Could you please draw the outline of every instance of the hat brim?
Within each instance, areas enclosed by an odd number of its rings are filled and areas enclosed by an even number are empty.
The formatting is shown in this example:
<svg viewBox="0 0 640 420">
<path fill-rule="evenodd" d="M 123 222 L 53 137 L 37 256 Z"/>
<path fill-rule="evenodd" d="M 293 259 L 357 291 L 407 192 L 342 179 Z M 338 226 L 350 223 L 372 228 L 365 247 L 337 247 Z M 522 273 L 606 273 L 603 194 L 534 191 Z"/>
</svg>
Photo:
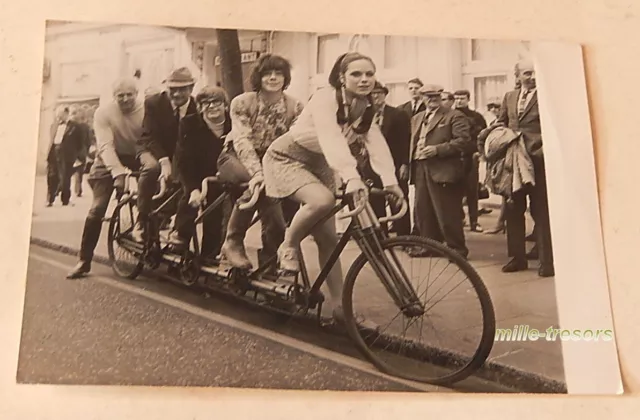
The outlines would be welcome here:
<svg viewBox="0 0 640 420">
<path fill-rule="evenodd" d="M 170 88 L 175 88 L 186 87 L 195 85 L 195 81 L 187 81 L 183 82 L 166 82 L 166 86 Z"/>
</svg>

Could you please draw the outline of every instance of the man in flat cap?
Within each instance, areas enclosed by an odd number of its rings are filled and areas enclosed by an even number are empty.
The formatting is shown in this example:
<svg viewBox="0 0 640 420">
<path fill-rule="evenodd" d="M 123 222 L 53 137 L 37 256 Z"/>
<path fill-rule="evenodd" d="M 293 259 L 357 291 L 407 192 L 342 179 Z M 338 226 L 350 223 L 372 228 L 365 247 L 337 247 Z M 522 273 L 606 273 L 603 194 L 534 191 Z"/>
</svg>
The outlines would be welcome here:
<svg viewBox="0 0 640 420">
<path fill-rule="evenodd" d="M 463 221 L 460 216 L 462 209 L 462 200 L 465 188 L 465 168 L 463 156 L 475 149 L 476 145 L 471 141 L 469 119 L 459 111 L 442 106 L 442 87 L 435 85 L 425 85 L 422 89 L 428 108 L 414 116 L 412 120 L 412 139 L 410 148 L 411 168 L 411 181 L 415 186 L 415 218 L 420 235 L 442 242 L 466 258 L 469 252 L 466 246 L 463 228 Z"/>
<path fill-rule="evenodd" d="M 179 123 L 187 115 L 198 113 L 195 101 L 191 96 L 196 81 L 188 68 L 182 67 L 173 71 L 164 82 L 166 90 L 149 96 L 145 100 L 145 112 L 143 124 L 143 132 L 138 145 L 142 169 L 139 181 L 139 201 L 138 205 L 139 217 L 132 234 L 135 240 L 141 241 L 145 225 L 151 210 L 152 198 L 156 191 L 159 175 L 169 181 L 177 180 L 173 164 L 174 154 L 179 135 Z M 178 204 L 178 212 L 184 211 L 188 202 L 188 197 L 183 197 Z M 172 238 L 179 242 L 175 234 Z"/>
<path fill-rule="evenodd" d="M 389 92 L 388 88 L 378 81 L 377 81 L 372 92 L 375 112 L 374 123 L 379 125 L 391 152 L 394 161 L 399 184 L 405 195 L 405 199 L 408 200 L 409 188 L 408 184 L 409 174 L 409 147 L 411 132 L 411 125 L 409 115 L 398 108 L 386 104 L 386 97 Z M 402 219 L 393 222 L 394 230 L 398 235 L 409 235 L 411 232 L 411 221 L 409 211 L 405 215 Z M 384 197 L 380 197 L 383 199 L 381 213 L 376 210 L 376 214 L 381 217 L 386 217 L 386 207 Z M 399 209 L 393 209 L 394 214 Z M 378 197 L 372 197 L 369 199 L 373 200 Z"/>
<path fill-rule="evenodd" d="M 512 258 L 503 268 L 503 272 L 512 272 L 524 270 L 528 268 L 526 252 L 525 213 L 527 206 L 527 195 L 530 201 L 531 213 L 535 223 L 535 231 L 539 261 L 538 274 L 542 277 L 549 277 L 554 275 L 554 269 L 544 160 L 539 109 L 538 104 L 534 64 L 531 60 L 520 60 L 515 67 L 515 71 L 520 87 L 507 93 L 504 97 L 499 116 L 492 127 L 505 126 L 521 134 L 527 151 L 533 163 L 535 178 L 535 186 L 530 186 L 525 190 L 518 191 L 513 197 L 513 203 L 507 207 L 506 215 L 507 229 L 507 237 L 509 254 Z"/>
</svg>

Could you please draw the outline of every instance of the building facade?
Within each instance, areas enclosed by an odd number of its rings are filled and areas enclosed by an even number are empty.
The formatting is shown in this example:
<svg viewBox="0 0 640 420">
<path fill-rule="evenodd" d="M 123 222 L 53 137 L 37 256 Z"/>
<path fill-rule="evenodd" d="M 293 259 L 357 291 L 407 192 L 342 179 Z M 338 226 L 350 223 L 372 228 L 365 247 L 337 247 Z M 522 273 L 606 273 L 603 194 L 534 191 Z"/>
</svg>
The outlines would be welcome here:
<svg viewBox="0 0 640 420">
<path fill-rule="evenodd" d="M 245 90 L 249 90 L 249 76 L 251 67 L 260 55 L 267 52 L 283 55 L 292 62 L 292 82 L 287 92 L 305 103 L 316 89 L 327 84 L 328 74 L 337 56 L 346 51 L 359 51 L 372 57 L 377 66 L 377 76 L 389 89 L 388 104 L 398 105 L 409 100 L 406 81 L 417 76 L 425 82 L 442 84 L 446 90 L 467 89 L 471 92 L 471 106 L 484 113 L 489 98 L 500 97 L 514 85 L 513 65 L 528 53 L 527 42 L 370 35 L 239 30 L 239 37 Z M 111 83 L 120 76 L 139 74 L 140 93 L 160 88 L 163 80 L 173 68 L 187 65 L 198 79 L 196 90 L 204 84 L 221 84 L 219 50 L 215 28 L 182 28 L 57 22 L 49 25 L 46 32 L 38 164 L 38 173 L 44 173 L 50 130 L 57 107 L 76 104 L 93 111 L 101 101 L 111 99 Z"/>
</svg>

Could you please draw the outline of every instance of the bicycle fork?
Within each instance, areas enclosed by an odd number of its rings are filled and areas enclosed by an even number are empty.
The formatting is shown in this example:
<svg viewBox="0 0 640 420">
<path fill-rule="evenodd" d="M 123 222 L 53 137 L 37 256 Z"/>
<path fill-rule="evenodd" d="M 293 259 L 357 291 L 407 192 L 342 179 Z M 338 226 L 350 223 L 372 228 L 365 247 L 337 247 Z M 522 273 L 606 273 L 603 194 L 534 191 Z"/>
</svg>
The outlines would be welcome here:
<svg viewBox="0 0 640 420">
<path fill-rule="evenodd" d="M 381 243 L 382 235 L 380 231 L 380 224 L 368 202 L 363 210 L 358 216 L 357 241 L 358 245 L 370 263 L 385 288 L 404 315 L 408 317 L 415 317 L 423 315 L 426 309 L 420 300 L 406 273 L 396 255 L 392 250 L 388 256 Z"/>
</svg>

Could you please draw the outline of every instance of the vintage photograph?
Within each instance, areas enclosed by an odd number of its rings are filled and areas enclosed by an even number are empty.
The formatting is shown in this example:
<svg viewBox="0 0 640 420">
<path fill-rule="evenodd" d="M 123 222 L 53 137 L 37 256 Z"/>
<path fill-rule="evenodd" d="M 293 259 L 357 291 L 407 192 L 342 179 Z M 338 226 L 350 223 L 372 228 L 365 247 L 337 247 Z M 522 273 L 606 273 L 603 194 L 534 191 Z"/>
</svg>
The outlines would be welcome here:
<svg viewBox="0 0 640 420">
<path fill-rule="evenodd" d="M 21 384 L 187 386 L 303 390 L 514 393 L 567 393 L 562 340 L 611 341 L 612 330 L 564 330 L 559 320 L 551 223 L 535 56 L 528 41 L 152 26 L 90 22 L 48 21 L 46 29 L 38 142 L 33 216 L 17 380 Z"/>
</svg>

